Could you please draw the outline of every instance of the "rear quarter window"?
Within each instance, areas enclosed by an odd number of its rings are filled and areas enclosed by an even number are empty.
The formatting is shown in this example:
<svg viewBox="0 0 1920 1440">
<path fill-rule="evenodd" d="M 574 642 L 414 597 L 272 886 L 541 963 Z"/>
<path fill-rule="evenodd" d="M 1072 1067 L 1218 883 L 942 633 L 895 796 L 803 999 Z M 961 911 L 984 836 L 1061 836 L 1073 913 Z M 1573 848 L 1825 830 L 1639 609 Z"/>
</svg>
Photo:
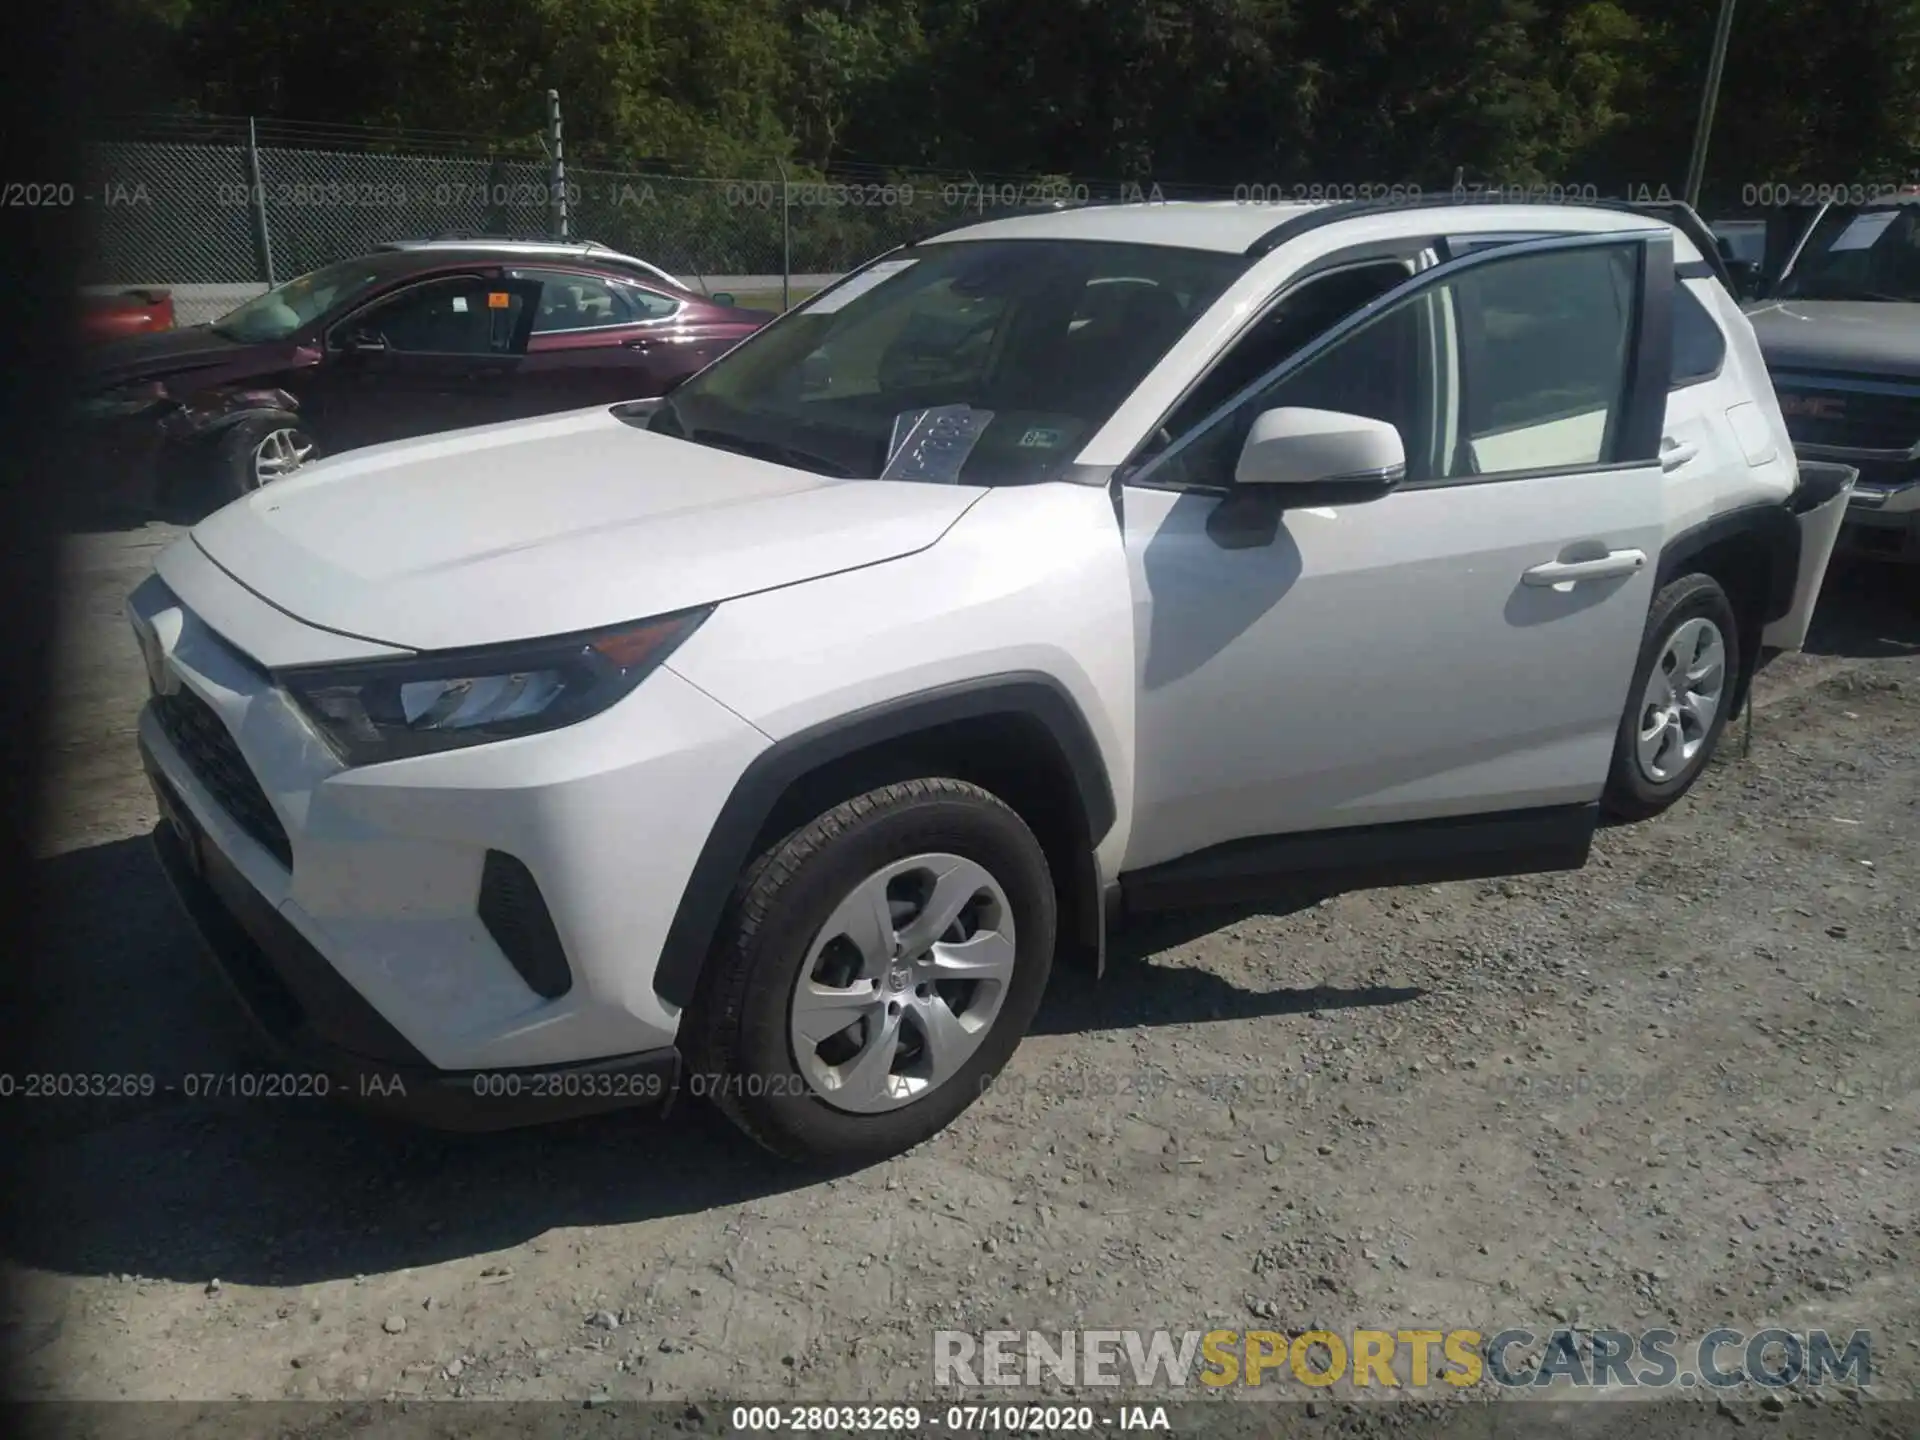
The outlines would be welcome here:
<svg viewBox="0 0 1920 1440">
<path fill-rule="evenodd" d="M 1719 373 L 1726 355 L 1726 339 L 1717 322 L 1685 283 L 1675 285 L 1672 321 L 1672 369 L 1671 388 L 1681 388 L 1713 378 Z"/>
</svg>

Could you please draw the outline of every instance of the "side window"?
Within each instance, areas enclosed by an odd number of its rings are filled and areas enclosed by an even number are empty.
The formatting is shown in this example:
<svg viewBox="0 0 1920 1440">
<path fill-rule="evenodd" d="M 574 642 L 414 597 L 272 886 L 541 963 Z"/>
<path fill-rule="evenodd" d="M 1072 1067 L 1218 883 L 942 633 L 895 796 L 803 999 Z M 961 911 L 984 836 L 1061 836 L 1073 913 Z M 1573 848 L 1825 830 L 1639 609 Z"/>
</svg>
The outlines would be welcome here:
<svg viewBox="0 0 1920 1440">
<path fill-rule="evenodd" d="M 1231 347 L 1174 410 L 1162 430 L 1149 445 L 1150 454 L 1193 430 L 1223 403 L 1339 321 L 1406 281 L 1414 271 L 1408 262 L 1388 261 L 1356 265 L 1310 279 L 1278 300 Z"/>
<path fill-rule="evenodd" d="M 1675 284 L 1672 323 L 1673 358 L 1671 387 L 1678 389 L 1713 378 L 1721 369 L 1726 353 L 1725 336 L 1712 316 L 1683 281 Z"/>
<path fill-rule="evenodd" d="M 1467 273 L 1454 283 L 1463 376 L 1461 433 L 1446 474 L 1486 474 L 1599 463 L 1624 398 L 1637 297 L 1636 255 L 1628 246 L 1520 256 Z"/>
<path fill-rule="evenodd" d="M 347 335 L 377 337 L 391 351 L 405 353 L 473 355 L 513 354 L 531 287 L 501 284 L 473 276 L 426 282 L 407 289 L 351 317 L 334 331 L 335 344 Z"/>
<path fill-rule="evenodd" d="M 613 285 L 614 293 L 626 300 L 633 323 L 648 322 L 668 318 L 679 310 L 683 302 L 640 285 L 615 281 Z"/>
<path fill-rule="evenodd" d="M 1408 483 L 1592 465 L 1606 460 L 1624 400 L 1637 300 L 1636 246 L 1618 244 L 1498 259 L 1409 296 L 1258 392 L 1140 474 L 1142 483 L 1223 487 L 1229 484 L 1252 423 L 1265 410 L 1287 407 L 1325 409 L 1382 419 L 1399 429 L 1406 452 Z"/>
<path fill-rule="evenodd" d="M 679 308 L 679 302 L 635 284 L 580 272 L 553 270 L 517 270 L 511 273 L 517 278 L 540 282 L 540 299 L 532 331 L 534 335 L 564 333 L 625 326 L 667 318 Z"/>
</svg>

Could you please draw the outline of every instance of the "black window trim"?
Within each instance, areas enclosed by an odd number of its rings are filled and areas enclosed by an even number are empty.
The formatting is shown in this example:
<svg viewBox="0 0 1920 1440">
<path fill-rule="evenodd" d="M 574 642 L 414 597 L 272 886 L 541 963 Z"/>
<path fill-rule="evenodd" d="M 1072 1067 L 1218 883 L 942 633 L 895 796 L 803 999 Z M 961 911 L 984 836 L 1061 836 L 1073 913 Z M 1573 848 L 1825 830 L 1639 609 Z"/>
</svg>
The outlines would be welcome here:
<svg viewBox="0 0 1920 1440">
<path fill-rule="evenodd" d="M 509 279 L 502 268 L 486 270 L 435 273 L 413 278 L 366 300 L 324 327 L 322 343 L 326 354 L 337 357 L 345 349 L 335 341 L 339 332 L 371 311 L 417 289 L 461 281 L 520 286 L 533 285 L 537 287 L 539 282 Z M 516 335 L 517 346 L 505 355 L 459 351 L 395 350 L 398 355 L 471 360 L 511 358 L 524 354 L 538 297 L 537 288 L 532 303 L 526 306 L 522 326 L 525 333 Z"/>
<path fill-rule="evenodd" d="M 1114 479 L 1123 486 L 1225 496 L 1232 486 L 1152 480 L 1153 473 L 1240 405 L 1318 357 L 1378 315 L 1425 290 L 1478 267 L 1520 256 L 1632 245 L 1637 249 L 1637 285 L 1640 307 L 1628 339 L 1628 361 L 1622 380 L 1622 407 L 1614 443 L 1626 456 L 1594 463 L 1403 482 L 1399 489 L 1423 489 L 1641 468 L 1656 463 L 1671 369 L 1671 291 L 1674 271 L 1671 232 L 1663 228 L 1584 232 L 1481 248 L 1416 273 L 1403 283 L 1341 320 L 1217 407 L 1190 431 L 1129 474 L 1130 461 L 1114 470 Z"/>
</svg>

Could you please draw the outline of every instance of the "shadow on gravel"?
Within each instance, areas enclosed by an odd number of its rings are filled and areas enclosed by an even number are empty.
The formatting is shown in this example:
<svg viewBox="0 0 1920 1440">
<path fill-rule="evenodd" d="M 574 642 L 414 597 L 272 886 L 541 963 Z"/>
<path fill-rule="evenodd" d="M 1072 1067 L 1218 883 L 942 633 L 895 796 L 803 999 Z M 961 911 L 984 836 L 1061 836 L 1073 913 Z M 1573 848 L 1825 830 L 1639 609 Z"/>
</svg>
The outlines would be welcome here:
<svg viewBox="0 0 1920 1440">
<path fill-rule="evenodd" d="M 1899 658 L 1920 655 L 1920 566 L 1868 561 L 1843 562 L 1836 560 L 1824 583 L 1805 650 L 1813 655 L 1855 658 Z"/>
<path fill-rule="evenodd" d="M 421 1266 L 508 1249 L 556 1228 L 607 1225 L 706 1210 L 812 1184 L 823 1176 L 772 1160 L 703 1103 L 683 1099 L 668 1115 L 622 1114 L 497 1135 L 450 1136 L 389 1123 L 323 1100 L 188 1098 L 186 1076 L 265 1069 L 242 1019 L 177 911 L 144 837 L 72 851 L 42 862 L 35 878 L 52 917 L 54 942 L 26 976 L 28 1000 L 42 1028 L 30 1069 L 73 1076 L 153 1076 L 151 1095 L 4 1101 L 11 1137 L 29 1156 L 34 1178 L 4 1245 L 13 1260 L 63 1274 L 124 1274 L 186 1282 L 294 1285 Z M 1418 989 L 1248 992 L 1206 973 L 1147 965 L 1146 957 L 1246 913 L 1209 911 L 1165 918 L 1121 937 L 1104 980 L 1061 972 L 1035 1029 L 1050 1033 L 1400 1003 L 1420 997 Z"/>
<path fill-rule="evenodd" d="M 1148 964 L 1154 955 L 1254 915 L 1286 915 L 1310 908 L 1318 899 L 1308 899 L 1291 906 L 1225 907 L 1176 912 L 1133 923 L 1110 938 L 1106 975 L 1096 980 L 1089 968 L 1058 965 L 1030 1034 L 1060 1034 L 1253 1018 L 1347 1008 L 1401 1004 L 1419 999 L 1426 992 L 1414 987 L 1249 991 L 1207 971 Z"/>
<path fill-rule="evenodd" d="M 132 1274 L 194 1283 L 299 1284 L 425 1265 L 514 1247 L 557 1227 L 594 1226 L 699 1211 L 813 1183 L 820 1175 L 775 1162 L 702 1103 L 682 1099 L 666 1117 L 631 1113 L 487 1136 L 443 1135 L 369 1117 L 324 1099 L 189 1099 L 186 1076 L 268 1069 L 242 1017 L 178 912 L 144 837 L 69 852 L 42 862 L 35 879 L 53 920 L 51 945 L 26 978 L 26 997 L 41 1029 L 30 1063 L 9 1062 L 16 1093 L 3 1101 L 11 1143 L 24 1147 L 35 1173 L 5 1250 L 14 1260 L 64 1274 Z M 81 1077 L 154 1077 L 149 1096 L 23 1099 L 17 1077 L 25 1071 Z"/>
</svg>

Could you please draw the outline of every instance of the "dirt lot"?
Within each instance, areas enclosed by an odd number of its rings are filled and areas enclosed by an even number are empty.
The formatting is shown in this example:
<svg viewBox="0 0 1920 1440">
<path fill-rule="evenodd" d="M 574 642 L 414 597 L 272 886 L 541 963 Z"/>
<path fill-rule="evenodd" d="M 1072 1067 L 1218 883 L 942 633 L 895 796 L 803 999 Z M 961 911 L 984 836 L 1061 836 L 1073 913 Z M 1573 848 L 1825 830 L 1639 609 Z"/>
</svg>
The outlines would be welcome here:
<svg viewBox="0 0 1920 1440">
<path fill-rule="evenodd" d="M 929 1397 L 933 1328 L 1535 1326 L 1873 1329 L 1876 1392 L 1913 1396 L 1920 1369 L 1920 617 L 1912 575 L 1837 576 L 1813 647 L 1764 676 L 1750 756 L 1737 741 L 1691 801 L 1658 822 L 1603 833 L 1590 868 L 1570 875 L 1345 896 L 1293 914 L 1207 915 L 1126 938 L 1106 982 L 1063 976 L 1002 1087 L 920 1152 L 850 1178 L 815 1183 L 773 1164 L 700 1106 L 501 1136 L 453 1138 L 389 1127 L 313 1102 L 185 1099 L 183 1076 L 250 1067 L 245 1034 L 174 910 L 146 848 L 155 814 L 134 762 L 130 733 L 143 681 L 119 605 L 169 531 L 154 525 L 74 540 L 74 626 L 55 764 L 60 790 L 43 873 L 60 923 L 58 948 L 35 967 L 45 1071 L 156 1075 L 152 1099 L 12 1102 L 39 1168 L 30 1224 L 7 1242 L 19 1282 L 5 1334 L 31 1395 L 104 1398 L 627 1397 Z"/>
</svg>

